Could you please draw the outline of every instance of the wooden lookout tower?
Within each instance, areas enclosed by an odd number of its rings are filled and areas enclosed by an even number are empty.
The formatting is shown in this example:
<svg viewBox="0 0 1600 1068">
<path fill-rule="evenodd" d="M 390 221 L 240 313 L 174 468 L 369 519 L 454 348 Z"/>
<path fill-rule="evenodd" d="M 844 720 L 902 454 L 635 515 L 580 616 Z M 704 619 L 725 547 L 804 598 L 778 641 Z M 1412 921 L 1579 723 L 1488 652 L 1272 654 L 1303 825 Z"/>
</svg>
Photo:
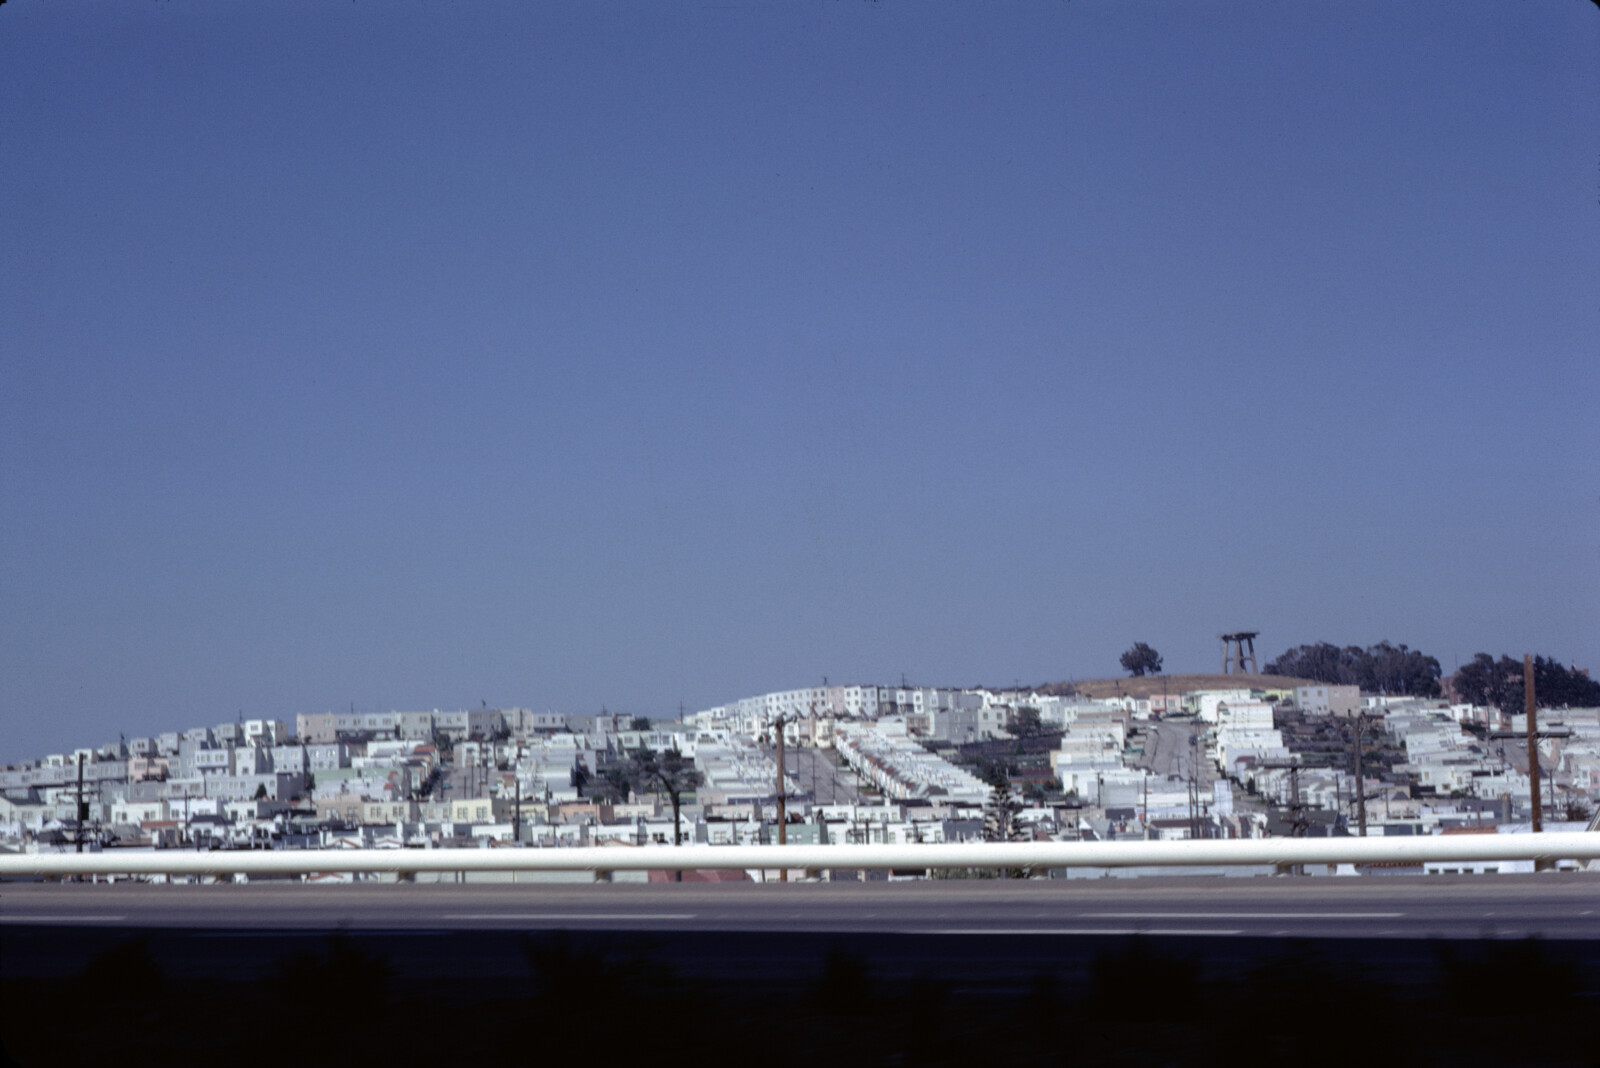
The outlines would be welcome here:
<svg viewBox="0 0 1600 1068">
<path fill-rule="evenodd" d="M 1219 635 L 1223 645 L 1223 674 L 1258 673 L 1253 641 L 1260 632 L 1236 632 Z"/>
</svg>

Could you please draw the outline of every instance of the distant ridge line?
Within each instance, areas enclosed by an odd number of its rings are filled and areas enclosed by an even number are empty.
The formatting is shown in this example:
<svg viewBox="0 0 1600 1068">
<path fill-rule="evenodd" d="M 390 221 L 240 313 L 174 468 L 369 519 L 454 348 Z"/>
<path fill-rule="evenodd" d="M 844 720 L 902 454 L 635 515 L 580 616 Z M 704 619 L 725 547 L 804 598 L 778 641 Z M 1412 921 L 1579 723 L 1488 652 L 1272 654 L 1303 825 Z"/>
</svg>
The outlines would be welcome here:
<svg viewBox="0 0 1600 1068">
<path fill-rule="evenodd" d="M 1301 686 L 1320 685 L 1315 680 L 1272 674 L 1214 674 L 1158 674 L 1132 677 L 1097 679 L 1042 684 L 1031 688 L 1038 692 L 1048 694 L 1065 694 L 1075 691 L 1083 696 L 1098 699 L 1127 695 L 1142 697 L 1165 693 L 1175 694 L 1204 689 L 1291 689 Z"/>
</svg>

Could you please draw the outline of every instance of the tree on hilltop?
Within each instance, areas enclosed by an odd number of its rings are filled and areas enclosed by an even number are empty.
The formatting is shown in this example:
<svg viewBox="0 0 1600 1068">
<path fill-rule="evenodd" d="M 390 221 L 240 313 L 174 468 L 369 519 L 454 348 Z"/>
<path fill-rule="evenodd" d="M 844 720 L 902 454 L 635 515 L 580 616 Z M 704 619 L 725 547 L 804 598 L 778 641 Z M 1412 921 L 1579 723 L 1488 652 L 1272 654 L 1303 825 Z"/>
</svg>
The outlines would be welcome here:
<svg viewBox="0 0 1600 1068">
<path fill-rule="evenodd" d="M 1497 707 L 1506 714 L 1520 714 L 1524 709 L 1523 666 L 1521 660 L 1503 655 L 1497 661 L 1487 653 L 1479 653 L 1457 671 L 1452 680 L 1453 689 L 1460 699 L 1473 705 Z M 1591 679 L 1582 671 L 1570 670 L 1554 658 L 1535 656 L 1534 661 L 1535 695 L 1540 706 L 1548 708 L 1600 706 L 1600 683 Z"/>
<path fill-rule="evenodd" d="M 1439 696 L 1441 670 L 1438 660 L 1404 644 L 1394 645 L 1384 641 L 1364 649 L 1356 646 L 1340 647 L 1324 641 L 1292 648 L 1265 666 L 1264 673 L 1301 678 L 1332 685 L 1354 685 L 1367 692 L 1424 697 Z"/>
<path fill-rule="evenodd" d="M 1137 642 L 1120 656 L 1120 665 L 1133 676 L 1137 677 L 1149 674 L 1158 674 L 1162 671 L 1163 659 L 1159 653 L 1144 642 Z"/>
</svg>

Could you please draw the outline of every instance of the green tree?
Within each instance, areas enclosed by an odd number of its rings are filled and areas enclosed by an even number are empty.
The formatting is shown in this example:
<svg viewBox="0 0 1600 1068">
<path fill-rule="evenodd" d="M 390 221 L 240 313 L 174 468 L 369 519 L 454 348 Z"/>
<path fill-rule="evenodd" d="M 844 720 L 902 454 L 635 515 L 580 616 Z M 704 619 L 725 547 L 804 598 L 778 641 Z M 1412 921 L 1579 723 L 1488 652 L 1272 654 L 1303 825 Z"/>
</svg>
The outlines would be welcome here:
<svg viewBox="0 0 1600 1068">
<path fill-rule="evenodd" d="M 625 774 L 636 790 L 649 790 L 667 797 L 673 810 L 674 844 L 679 845 L 682 841 L 681 814 L 682 794 L 698 787 L 703 780 L 691 759 L 685 757 L 674 743 L 672 748 L 659 753 L 642 747 L 628 757 Z"/>
<path fill-rule="evenodd" d="M 1120 665 L 1133 676 L 1137 677 L 1149 674 L 1157 674 L 1162 671 L 1163 659 L 1157 651 L 1144 642 L 1137 642 L 1120 656 Z"/>
<path fill-rule="evenodd" d="M 991 787 L 990 796 L 984 806 L 984 840 L 990 842 L 1019 842 L 1029 840 L 1029 836 L 1019 819 L 1023 805 L 1003 769 L 995 767 L 987 777 Z M 1025 869 L 1006 869 L 1003 874 L 1009 878 L 1026 878 L 1030 873 Z"/>
<path fill-rule="evenodd" d="M 1336 685 L 1360 685 L 1360 664 L 1363 650 L 1354 646 L 1341 648 L 1325 641 L 1293 648 L 1267 664 L 1264 670 L 1265 674 L 1278 674 Z"/>
<path fill-rule="evenodd" d="M 603 765 L 596 778 L 591 783 L 591 797 L 615 803 L 627 803 L 634 786 L 634 772 L 630 761 L 624 760 Z"/>
<path fill-rule="evenodd" d="M 1013 842 L 1026 840 L 1026 835 L 1018 819 L 1023 806 L 1015 790 L 1009 786 L 993 785 L 984 809 L 984 840 L 992 842 Z"/>
<path fill-rule="evenodd" d="M 1324 641 L 1290 649 L 1266 665 L 1265 673 L 1302 678 L 1333 685 L 1354 685 L 1369 692 L 1426 697 L 1438 696 L 1441 691 L 1439 661 L 1403 644 L 1395 646 L 1385 641 L 1365 648 L 1353 646 L 1341 648 Z"/>
<path fill-rule="evenodd" d="M 1524 712 L 1524 671 L 1522 661 L 1503 654 L 1497 661 L 1487 653 L 1480 653 L 1458 670 L 1452 681 L 1455 693 L 1462 700 L 1475 705 L 1497 707 L 1506 715 Z M 1582 672 L 1569 669 L 1553 658 L 1535 655 L 1533 664 L 1535 693 L 1540 707 L 1592 707 L 1600 704 L 1600 685 Z"/>
<path fill-rule="evenodd" d="M 1376 692 L 1428 697 L 1437 696 L 1441 693 L 1440 679 L 1441 671 L 1438 661 L 1404 645 L 1392 646 L 1387 642 L 1381 642 L 1364 650 L 1362 687 Z"/>
<path fill-rule="evenodd" d="M 1010 730 L 1019 737 L 1030 737 L 1043 733 L 1043 726 L 1039 709 L 1029 706 L 1019 706 L 1010 717 Z"/>
<path fill-rule="evenodd" d="M 1457 671 L 1453 679 L 1453 689 L 1460 699 L 1472 705 L 1501 708 L 1508 704 L 1514 691 L 1516 702 L 1521 702 L 1522 665 L 1503 655 L 1498 662 L 1490 654 L 1479 652 Z"/>
<path fill-rule="evenodd" d="M 1600 683 L 1593 680 L 1584 672 L 1574 669 L 1570 670 L 1554 658 L 1534 656 L 1535 689 L 1541 705 L 1549 707 L 1591 707 L 1600 706 Z"/>
</svg>

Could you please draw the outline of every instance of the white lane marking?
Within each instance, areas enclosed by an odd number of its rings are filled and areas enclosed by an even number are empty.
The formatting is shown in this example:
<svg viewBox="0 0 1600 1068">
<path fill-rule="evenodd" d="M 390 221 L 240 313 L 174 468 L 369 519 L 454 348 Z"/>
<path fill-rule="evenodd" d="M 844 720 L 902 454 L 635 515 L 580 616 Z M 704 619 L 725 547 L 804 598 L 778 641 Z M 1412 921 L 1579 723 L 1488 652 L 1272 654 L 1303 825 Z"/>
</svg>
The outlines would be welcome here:
<svg viewBox="0 0 1600 1068">
<path fill-rule="evenodd" d="M 1401 918 L 1405 914 L 1400 912 L 1285 912 L 1281 913 L 1263 912 L 1239 913 L 1209 912 L 1095 912 L 1078 914 L 1083 918 L 1148 919 L 1358 919 Z"/>
<path fill-rule="evenodd" d="M 954 935 L 1178 935 L 1186 936 L 1203 935 L 1229 936 L 1242 934 L 1240 929 L 1170 929 L 1152 928 L 1146 929 L 1116 928 L 960 928 L 956 929 L 913 929 L 901 932 L 911 934 Z"/>
<path fill-rule="evenodd" d="M 454 913 L 441 915 L 444 920 L 535 921 L 567 920 L 571 921 L 664 920 L 687 920 L 695 918 L 695 914 L 679 913 Z"/>
<path fill-rule="evenodd" d="M 0 923 L 23 923 L 27 922 L 46 923 L 106 922 L 118 922 L 126 919 L 125 915 L 68 914 L 62 915 L 51 915 L 35 914 L 33 915 L 0 915 Z"/>
</svg>

